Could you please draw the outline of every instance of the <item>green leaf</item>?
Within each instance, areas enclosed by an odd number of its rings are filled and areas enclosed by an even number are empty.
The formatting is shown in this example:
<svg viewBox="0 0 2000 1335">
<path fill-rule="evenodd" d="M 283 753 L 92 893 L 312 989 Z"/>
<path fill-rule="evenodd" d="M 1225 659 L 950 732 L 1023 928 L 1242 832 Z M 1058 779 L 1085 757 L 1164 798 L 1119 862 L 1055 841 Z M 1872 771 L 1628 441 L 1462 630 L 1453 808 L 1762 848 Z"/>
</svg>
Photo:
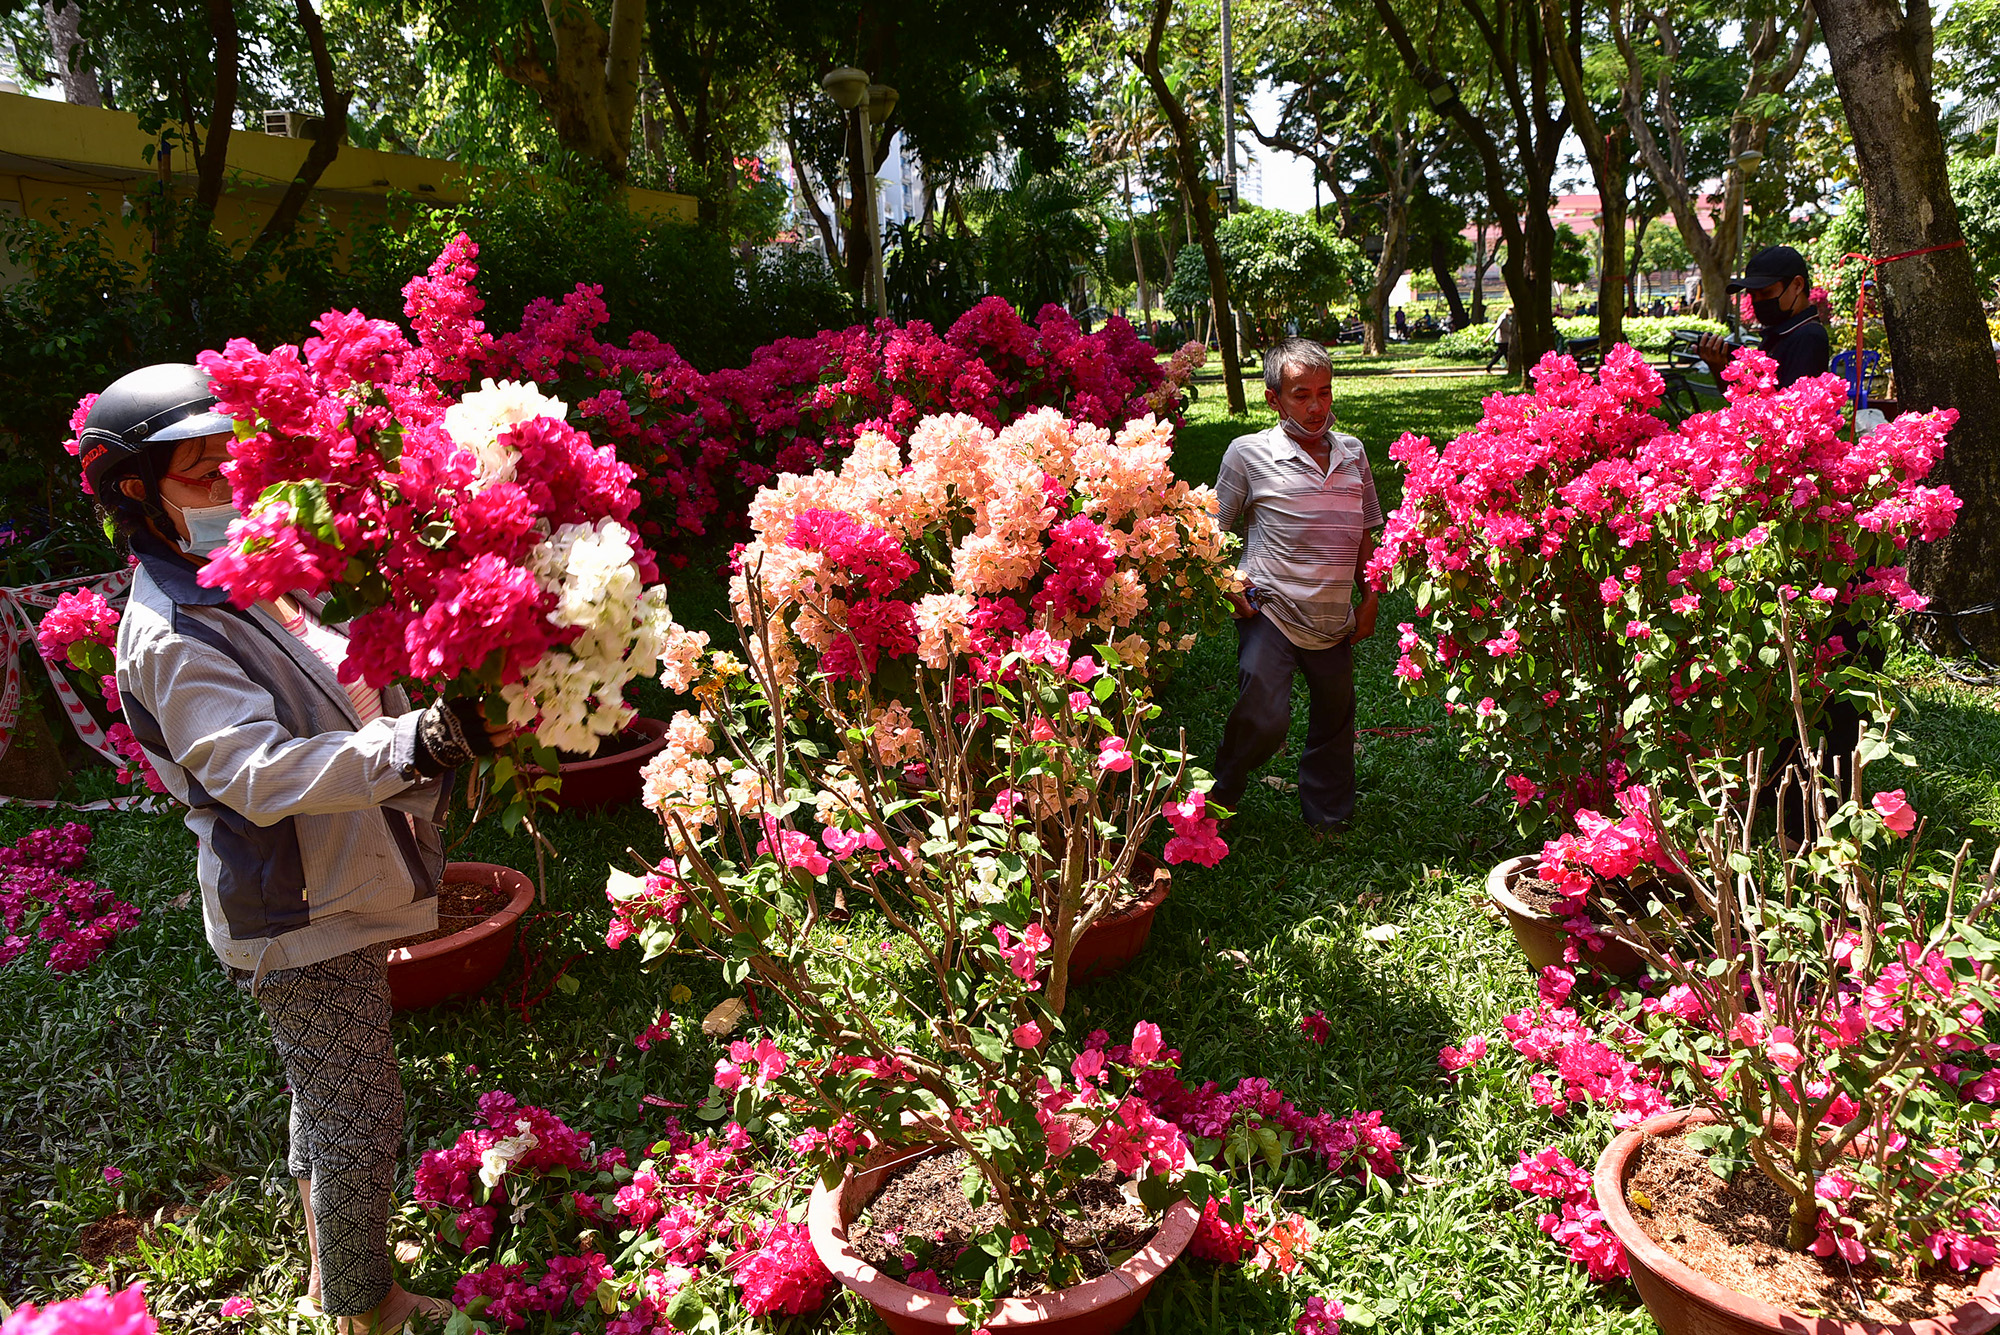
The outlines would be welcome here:
<svg viewBox="0 0 2000 1335">
<path fill-rule="evenodd" d="M 685 1331 L 691 1330 L 707 1311 L 707 1306 L 697 1285 L 689 1283 L 676 1292 L 663 1314 L 668 1322 L 677 1329 Z"/>
</svg>

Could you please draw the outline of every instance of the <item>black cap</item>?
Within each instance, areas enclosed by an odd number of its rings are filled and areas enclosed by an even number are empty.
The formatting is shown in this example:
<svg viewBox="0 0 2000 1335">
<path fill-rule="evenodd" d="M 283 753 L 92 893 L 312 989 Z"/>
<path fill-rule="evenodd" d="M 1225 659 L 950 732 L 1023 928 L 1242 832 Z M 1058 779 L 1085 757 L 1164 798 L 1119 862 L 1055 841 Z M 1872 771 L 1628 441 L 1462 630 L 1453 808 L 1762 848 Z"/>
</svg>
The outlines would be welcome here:
<svg viewBox="0 0 2000 1335">
<path fill-rule="evenodd" d="M 1730 281 L 1726 289 L 1731 293 L 1747 290 L 1753 291 L 1799 277 L 1809 277 L 1810 271 L 1806 259 L 1791 246 L 1777 245 L 1765 248 L 1750 258 L 1742 276 Z"/>
<path fill-rule="evenodd" d="M 98 396 L 79 435 L 82 469 L 90 490 L 101 495 L 107 481 L 155 446 L 233 430 L 234 420 L 216 411 L 207 372 L 192 364 L 167 363 L 146 367 L 120 378 Z"/>
</svg>

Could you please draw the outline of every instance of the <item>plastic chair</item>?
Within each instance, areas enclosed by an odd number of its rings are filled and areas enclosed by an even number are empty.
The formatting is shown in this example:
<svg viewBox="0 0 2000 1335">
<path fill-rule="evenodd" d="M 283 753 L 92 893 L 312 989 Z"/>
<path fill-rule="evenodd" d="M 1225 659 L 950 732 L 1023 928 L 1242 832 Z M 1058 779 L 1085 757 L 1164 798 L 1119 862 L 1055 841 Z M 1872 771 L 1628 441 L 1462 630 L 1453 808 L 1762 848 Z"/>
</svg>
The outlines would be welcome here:
<svg viewBox="0 0 2000 1335">
<path fill-rule="evenodd" d="M 1867 407 L 1866 379 L 1876 374 L 1880 358 L 1879 350 L 1872 349 L 1864 350 L 1861 359 L 1861 371 L 1857 374 L 1855 353 L 1852 348 L 1841 352 L 1831 359 L 1829 370 L 1847 380 L 1849 398 L 1854 400 L 1858 409 Z"/>
</svg>

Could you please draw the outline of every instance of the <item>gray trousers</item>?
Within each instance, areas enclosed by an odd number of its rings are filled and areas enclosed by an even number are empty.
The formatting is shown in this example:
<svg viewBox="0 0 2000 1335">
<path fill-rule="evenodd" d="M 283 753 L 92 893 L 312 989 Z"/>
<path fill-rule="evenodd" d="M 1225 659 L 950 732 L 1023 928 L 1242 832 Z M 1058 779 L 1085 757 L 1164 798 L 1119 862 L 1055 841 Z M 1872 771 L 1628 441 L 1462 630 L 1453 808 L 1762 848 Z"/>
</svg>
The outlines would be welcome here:
<svg viewBox="0 0 2000 1335">
<path fill-rule="evenodd" d="M 391 1008 L 383 948 L 373 946 L 322 962 L 264 974 L 254 993 L 268 1020 L 291 1087 L 289 1171 L 295 1179 L 310 1179 L 312 1211 L 320 1258 L 323 1312 L 336 1316 L 361 1315 L 374 1309 L 389 1293 L 392 1279 L 387 1250 L 387 1229 L 404 1118 L 404 1099 L 390 1033 Z"/>
<path fill-rule="evenodd" d="M 1269 618 L 1261 614 L 1236 621 L 1239 638 L 1239 698 L 1226 723 L 1216 766 L 1210 802 L 1233 810 L 1239 807 L 1251 773 L 1283 749 L 1290 728 L 1293 675 L 1304 674 L 1309 696 L 1308 729 L 1298 768 L 1301 814 L 1308 826 L 1330 826 L 1351 818 L 1357 799 L 1354 752 L 1356 711 L 1350 641 L 1322 650 L 1299 650 Z"/>
</svg>

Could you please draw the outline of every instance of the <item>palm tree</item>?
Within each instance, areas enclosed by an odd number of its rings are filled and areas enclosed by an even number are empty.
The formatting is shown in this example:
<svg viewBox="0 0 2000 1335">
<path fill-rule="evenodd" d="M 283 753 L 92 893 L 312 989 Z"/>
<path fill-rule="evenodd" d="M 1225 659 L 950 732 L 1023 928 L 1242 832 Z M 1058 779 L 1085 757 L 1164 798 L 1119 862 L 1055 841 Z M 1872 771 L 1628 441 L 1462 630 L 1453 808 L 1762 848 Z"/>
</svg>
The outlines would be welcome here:
<svg viewBox="0 0 2000 1335">
<path fill-rule="evenodd" d="M 1102 212 L 1105 184 L 1099 172 L 1065 169 L 1052 172 L 1032 172 L 1017 158 L 1004 185 L 970 192 L 966 203 L 978 219 L 986 253 L 989 287 L 1015 303 L 1030 318 L 1047 303 L 1066 304 L 1078 274 L 1096 269 L 1099 243 L 1104 230 Z"/>
</svg>

